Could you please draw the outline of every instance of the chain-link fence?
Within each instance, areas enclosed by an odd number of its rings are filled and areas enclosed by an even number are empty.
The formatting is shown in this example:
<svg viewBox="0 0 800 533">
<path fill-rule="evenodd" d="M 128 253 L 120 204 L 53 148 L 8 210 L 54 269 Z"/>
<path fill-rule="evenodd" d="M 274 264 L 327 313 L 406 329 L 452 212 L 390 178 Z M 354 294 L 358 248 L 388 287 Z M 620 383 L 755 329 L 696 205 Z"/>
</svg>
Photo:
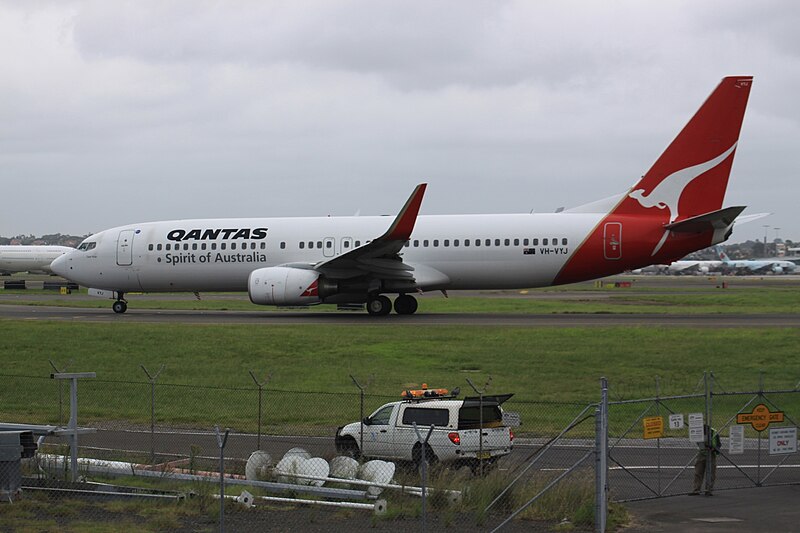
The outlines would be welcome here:
<svg viewBox="0 0 800 533">
<path fill-rule="evenodd" d="M 387 531 L 457 527 L 461 531 L 548 531 L 558 527 L 589 531 L 605 529 L 606 499 L 618 501 L 688 493 L 693 489 L 698 443 L 704 445 L 702 426 L 710 423 L 721 435 L 715 490 L 800 481 L 796 458 L 786 440 L 768 434 L 778 425 L 791 438 L 800 398 L 796 390 L 728 392 L 710 375 L 686 394 L 654 397 L 631 400 L 619 398 L 613 386 L 591 402 L 531 402 L 489 394 L 460 394 L 452 419 L 439 419 L 441 409 L 420 409 L 445 404 L 449 397 L 434 401 L 403 401 L 384 424 L 379 423 L 382 405 L 396 405 L 400 397 L 369 394 L 354 379 L 353 393 L 283 391 L 266 377 L 244 375 L 249 386 L 223 388 L 169 384 L 157 369 L 144 369 L 138 381 L 111 381 L 85 374 L 58 374 L 54 377 L 4 375 L 2 429 L 13 429 L 12 423 L 37 425 L 30 429 L 38 445 L 35 456 L 22 461 L 19 486 L 5 482 L 0 441 L 0 498 L 14 503 L 0 506 L 0 523 L 6 531 L 23 531 L 46 522 L 58 526 L 85 523 L 158 530 L 330 531 L 348 526 Z M 355 447 L 341 446 L 349 434 Z M 762 428 L 763 417 L 774 422 Z"/>
</svg>

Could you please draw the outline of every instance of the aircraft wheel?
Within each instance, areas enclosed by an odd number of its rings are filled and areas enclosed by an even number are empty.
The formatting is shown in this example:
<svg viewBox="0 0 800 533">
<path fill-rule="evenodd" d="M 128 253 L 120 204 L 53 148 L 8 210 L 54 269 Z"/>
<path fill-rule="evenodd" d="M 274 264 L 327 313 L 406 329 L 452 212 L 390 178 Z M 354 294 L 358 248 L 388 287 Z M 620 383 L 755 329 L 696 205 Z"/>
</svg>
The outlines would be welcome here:
<svg viewBox="0 0 800 533">
<path fill-rule="evenodd" d="M 367 301 L 367 310 L 370 315 L 377 316 L 384 316 L 389 314 L 392 308 L 392 304 L 390 299 L 383 295 L 379 295 Z"/>
<path fill-rule="evenodd" d="M 406 294 L 402 294 L 396 298 L 394 302 L 394 309 L 397 314 L 403 315 L 407 315 L 414 314 L 418 308 L 418 304 L 416 299 L 412 296 Z"/>
<path fill-rule="evenodd" d="M 112 306 L 113 311 L 118 314 L 125 313 L 127 309 L 127 305 L 125 301 L 118 300 L 113 303 Z"/>
</svg>

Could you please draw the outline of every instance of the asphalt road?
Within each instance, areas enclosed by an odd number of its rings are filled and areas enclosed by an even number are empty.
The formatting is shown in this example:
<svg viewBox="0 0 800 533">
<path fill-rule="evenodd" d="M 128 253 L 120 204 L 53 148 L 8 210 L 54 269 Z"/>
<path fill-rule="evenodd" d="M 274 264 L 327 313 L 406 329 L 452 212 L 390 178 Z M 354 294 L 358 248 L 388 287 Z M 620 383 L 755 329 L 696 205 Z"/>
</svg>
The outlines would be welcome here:
<svg viewBox="0 0 800 533">
<path fill-rule="evenodd" d="M 488 313 L 466 314 L 457 313 L 443 314 L 421 312 L 412 316 L 391 315 L 384 317 L 374 317 L 361 312 L 316 313 L 310 312 L 261 312 L 239 311 L 157 310 L 130 309 L 123 315 L 114 314 L 110 309 L 94 309 L 17 305 L 0 305 L 0 319 L 113 323 L 156 323 L 215 324 L 302 325 L 315 324 L 377 326 L 398 325 L 522 326 L 529 327 L 651 326 L 684 327 L 800 327 L 800 314 L 792 315 L 741 314 L 735 315 L 711 314 L 706 315 L 680 314 L 534 314 L 529 315 Z"/>
</svg>

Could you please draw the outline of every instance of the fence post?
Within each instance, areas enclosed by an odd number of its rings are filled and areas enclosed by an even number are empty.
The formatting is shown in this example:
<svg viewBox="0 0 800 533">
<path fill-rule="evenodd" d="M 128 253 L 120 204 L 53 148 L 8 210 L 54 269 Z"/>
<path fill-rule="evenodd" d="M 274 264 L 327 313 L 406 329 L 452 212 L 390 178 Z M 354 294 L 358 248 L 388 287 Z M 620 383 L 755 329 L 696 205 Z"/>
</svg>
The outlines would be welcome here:
<svg viewBox="0 0 800 533">
<path fill-rule="evenodd" d="M 70 420 L 68 424 L 70 432 L 71 476 L 72 482 L 77 482 L 77 477 L 78 463 L 77 459 L 78 447 L 78 434 L 80 433 L 77 426 L 78 410 L 78 400 L 77 393 L 78 379 L 89 378 L 96 378 L 96 372 L 85 372 L 81 373 L 57 373 L 51 374 L 51 379 L 70 379 L 70 391 L 71 395 L 70 402 Z"/>
<path fill-rule="evenodd" d="M 363 449 L 364 419 L 364 401 L 365 389 L 356 379 L 351 373 L 349 376 L 360 392 L 360 414 L 359 419 L 360 425 L 359 438 L 360 436 L 359 449 L 363 457 Z M 368 386 L 372 379 L 372 378 L 368 379 Z"/>
<path fill-rule="evenodd" d="M 258 381 L 255 375 L 252 371 L 248 371 L 251 377 L 257 386 L 258 388 L 258 425 L 257 448 L 259 450 L 261 450 L 260 441 L 261 443 L 262 415 L 262 394 L 263 388 L 271 379 L 272 375 L 270 374 L 267 375 L 263 383 Z"/>
<path fill-rule="evenodd" d="M 226 428 L 224 435 L 224 437 L 220 434 L 219 427 L 215 425 L 214 427 L 220 453 L 219 469 L 220 491 L 220 532 L 224 533 L 225 529 L 224 524 L 224 507 L 225 503 L 224 480 L 224 449 L 226 445 L 230 429 Z"/>
<path fill-rule="evenodd" d="M 420 444 L 421 460 L 421 474 L 422 478 L 421 482 L 422 494 L 422 529 L 423 533 L 427 532 L 427 517 L 426 510 L 427 488 L 427 466 L 428 462 L 427 453 L 428 441 L 434 429 L 434 425 L 432 423 L 429 429 L 427 435 L 423 438 L 415 421 L 413 423 L 413 427 L 416 434 L 418 443 Z"/>
<path fill-rule="evenodd" d="M 155 375 L 151 375 L 143 365 L 140 366 L 147 376 L 150 382 L 151 388 L 151 453 L 150 462 L 152 465 L 155 461 L 154 456 L 154 436 L 155 414 L 155 387 L 156 381 L 160 374 L 164 369 L 164 364 L 162 364 Z"/>
<path fill-rule="evenodd" d="M 60 379 L 58 382 L 59 412 L 58 425 L 63 427 L 63 401 L 62 386 L 62 382 Z M 56 374 L 66 373 L 69 366 L 73 364 L 73 360 L 71 358 L 64 367 L 63 369 L 59 369 L 56 364 L 52 360 L 48 360 L 50 365 Z"/>
<path fill-rule="evenodd" d="M 484 470 L 483 465 L 484 461 L 483 456 L 483 395 L 493 379 L 489 376 L 482 390 L 477 389 L 473 383 L 469 378 L 465 378 L 468 383 L 479 396 L 479 452 L 478 456 L 479 460 L 479 472 L 480 476 L 483 476 Z"/>
<path fill-rule="evenodd" d="M 656 439 L 657 451 L 657 492 L 658 496 L 662 496 L 661 483 L 661 476 L 662 472 L 661 465 L 661 445 L 660 447 L 661 439 L 660 437 Z M 660 408 L 660 378 L 657 374 L 655 377 L 656 391 L 656 415 L 661 419 Z"/>
<path fill-rule="evenodd" d="M 606 528 L 607 514 L 607 480 L 608 426 L 608 385 L 606 377 L 601 377 L 601 400 L 595 411 L 595 428 L 596 432 L 595 441 L 595 451 L 596 455 L 595 466 L 596 487 L 595 492 L 595 532 L 604 533 Z"/>
</svg>

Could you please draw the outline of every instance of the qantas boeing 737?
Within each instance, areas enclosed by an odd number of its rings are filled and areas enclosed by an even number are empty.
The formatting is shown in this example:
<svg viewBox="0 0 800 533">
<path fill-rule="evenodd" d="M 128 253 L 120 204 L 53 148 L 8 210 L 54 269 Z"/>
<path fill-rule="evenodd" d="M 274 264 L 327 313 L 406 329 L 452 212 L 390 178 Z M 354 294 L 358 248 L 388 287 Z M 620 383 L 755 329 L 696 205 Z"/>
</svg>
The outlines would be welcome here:
<svg viewBox="0 0 800 533">
<path fill-rule="evenodd" d="M 52 271 L 92 289 L 90 293 L 114 299 L 113 310 L 121 314 L 127 309 L 126 292 L 157 292 L 246 291 L 255 305 L 306 306 L 322 303 L 364 303 L 371 315 L 412 314 L 417 310 L 416 293 L 436 290 L 529 288 L 565 284 L 602 277 L 653 264 L 668 264 L 692 252 L 727 240 L 743 207 L 722 207 L 753 77 L 725 77 L 651 168 L 627 193 L 553 214 L 443 215 L 418 215 L 427 184 L 418 185 L 390 225 L 385 217 L 336 217 L 179 220 L 133 224 L 105 230 L 86 239 L 77 249 L 53 261 Z M 393 303 L 386 295 L 397 295 Z"/>
</svg>

